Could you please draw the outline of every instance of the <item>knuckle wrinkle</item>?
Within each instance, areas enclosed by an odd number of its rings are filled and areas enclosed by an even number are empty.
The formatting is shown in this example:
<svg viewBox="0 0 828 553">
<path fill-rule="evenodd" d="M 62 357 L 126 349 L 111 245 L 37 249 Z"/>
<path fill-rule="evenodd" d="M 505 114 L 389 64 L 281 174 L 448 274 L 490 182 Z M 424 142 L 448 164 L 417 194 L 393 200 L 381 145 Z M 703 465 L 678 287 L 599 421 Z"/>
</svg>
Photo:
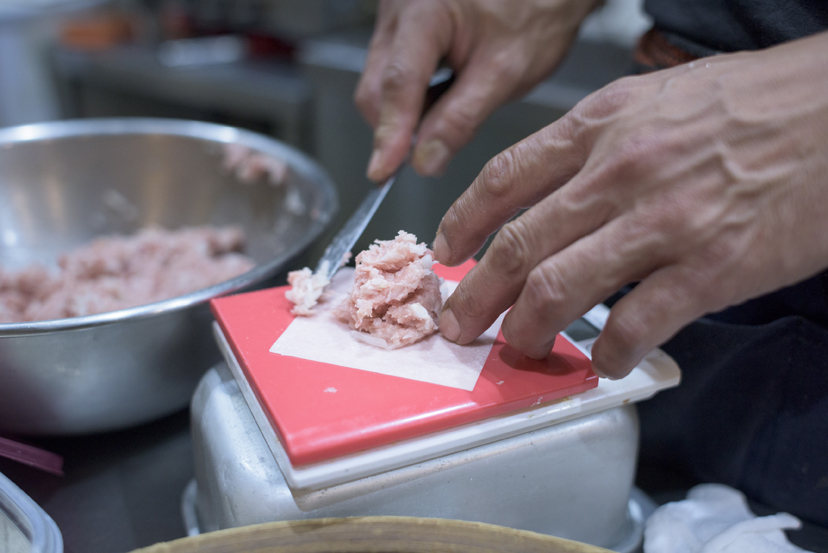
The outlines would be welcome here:
<svg viewBox="0 0 828 553">
<path fill-rule="evenodd" d="M 525 269 L 531 259 L 531 251 L 523 234 L 525 227 L 519 221 L 515 220 L 504 225 L 495 237 L 490 247 L 492 257 L 492 261 L 496 263 L 498 270 L 503 272 L 507 277 L 516 278 L 523 278 Z"/>
<path fill-rule="evenodd" d="M 383 90 L 391 90 L 398 91 L 404 89 L 408 83 L 410 71 L 399 62 L 397 61 L 392 61 L 385 68 L 382 75 L 382 86 Z"/>
<path fill-rule="evenodd" d="M 544 269 L 539 267 L 532 270 L 527 277 L 525 289 L 531 294 L 532 301 L 531 304 L 541 313 L 546 313 L 545 318 L 550 318 L 550 315 L 554 315 L 564 307 L 564 294 L 561 285 L 548 268 Z"/>
<path fill-rule="evenodd" d="M 495 199 L 502 198 L 508 195 L 511 189 L 514 172 L 514 157 L 511 150 L 507 150 L 493 157 L 485 166 L 480 176 L 479 181 L 484 193 L 489 197 Z"/>
</svg>

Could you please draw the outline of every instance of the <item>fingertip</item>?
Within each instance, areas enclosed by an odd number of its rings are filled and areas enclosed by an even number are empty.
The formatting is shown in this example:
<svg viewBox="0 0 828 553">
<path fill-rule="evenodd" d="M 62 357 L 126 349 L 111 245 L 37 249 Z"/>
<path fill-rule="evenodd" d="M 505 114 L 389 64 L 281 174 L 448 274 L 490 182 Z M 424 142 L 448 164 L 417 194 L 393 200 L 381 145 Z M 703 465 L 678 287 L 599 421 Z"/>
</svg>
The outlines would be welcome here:
<svg viewBox="0 0 828 553">
<path fill-rule="evenodd" d="M 437 235 L 434 240 L 432 249 L 434 254 L 434 259 L 443 265 L 450 266 L 451 258 L 451 253 L 448 242 L 443 233 L 438 230 Z"/>
<path fill-rule="evenodd" d="M 616 374 L 607 368 L 600 360 L 596 361 L 594 355 L 591 364 L 592 371 L 601 379 L 613 381 L 618 380 L 623 377 Z"/>
<path fill-rule="evenodd" d="M 541 346 L 537 351 L 538 357 L 534 358 L 541 360 L 547 358 L 551 354 L 554 347 L 557 336 L 557 334 L 552 337 L 551 340 L 541 345 Z"/>
<path fill-rule="evenodd" d="M 370 158 L 367 170 L 367 177 L 374 182 L 382 180 L 383 174 L 383 158 L 382 151 L 378 148 L 373 150 L 372 154 Z"/>
<path fill-rule="evenodd" d="M 414 151 L 411 163 L 415 170 L 422 176 L 440 176 L 445 170 L 451 158 L 451 151 L 441 139 L 432 139 L 427 141 L 418 143 Z"/>
<path fill-rule="evenodd" d="M 609 380 L 619 380 L 625 377 L 630 373 L 637 363 L 628 356 L 623 355 L 618 352 L 607 351 L 605 344 L 600 338 L 593 344 L 592 351 L 592 370 L 599 378 L 603 378 Z"/>
<path fill-rule="evenodd" d="M 444 309 L 439 318 L 439 330 L 444 337 L 450 341 L 457 342 L 461 334 L 461 330 L 458 321 L 450 308 Z"/>
<path fill-rule="evenodd" d="M 378 141 L 380 143 L 375 146 L 369 159 L 368 167 L 366 173 L 367 177 L 374 182 L 381 183 L 389 179 L 404 161 L 407 151 L 396 144 Z"/>
<path fill-rule="evenodd" d="M 595 375 L 600 378 L 607 379 L 609 378 L 597 364 L 593 361 L 591 365 L 592 370 Z"/>
<path fill-rule="evenodd" d="M 369 178 L 376 182 L 383 182 L 394 174 L 405 162 L 411 148 L 412 136 L 415 130 L 415 126 L 408 115 L 397 111 L 393 106 L 385 106 L 383 110 L 377 127 L 374 134 L 373 150 L 367 173 Z"/>
<path fill-rule="evenodd" d="M 601 359 L 597 359 L 593 353 L 591 365 L 592 370 L 599 378 L 613 381 L 621 378 L 627 374 L 618 374 L 606 365 Z"/>
<path fill-rule="evenodd" d="M 549 344 L 531 348 L 523 352 L 527 357 L 540 361 L 546 359 L 550 354 L 553 346 L 550 344 Z"/>
<path fill-rule="evenodd" d="M 520 329 L 521 322 L 512 315 L 511 309 L 504 319 L 501 329 L 504 338 L 511 347 L 527 357 L 537 360 L 542 360 L 547 358 L 550 354 L 554 346 L 556 334 L 551 340 L 542 342 L 530 343 L 525 340 L 525 335 Z"/>
</svg>

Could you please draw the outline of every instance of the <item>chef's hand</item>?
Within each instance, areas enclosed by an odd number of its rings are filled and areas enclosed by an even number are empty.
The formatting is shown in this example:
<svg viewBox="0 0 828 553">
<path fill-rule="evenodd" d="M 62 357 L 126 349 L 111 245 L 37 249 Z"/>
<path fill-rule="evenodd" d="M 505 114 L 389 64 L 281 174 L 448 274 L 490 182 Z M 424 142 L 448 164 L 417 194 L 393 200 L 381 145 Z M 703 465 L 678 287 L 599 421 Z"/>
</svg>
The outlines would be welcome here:
<svg viewBox="0 0 828 553">
<path fill-rule="evenodd" d="M 502 329 L 507 342 L 530 357 L 541 358 L 549 353 L 557 332 L 627 283 L 640 281 L 633 291 L 617 302 L 592 350 L 595 372 L 613 378 L 623 377 L 651 350 L 696 318 L 805 279 L 828 265 L 828 36 L 823 34 L 763 51 L 717 56 L 649 75 L 622 79 L 589 96 L 564 117 L 493 158 L 443 218 L 434 246 L 436 260 L 454 266 L 476 253 L 488 237 L 523 207 L 534 206 L 501 229 L 479 264 L 469 273 L 449 299 L 439 321 L 441 333 L 462 345 L 474 340 L 510 305 Z"/>
<path fill-rule="evenodd" d="M 431 176 L 440 174 L 457 151 L 468 142 L 484 119 L 501 104 L 526 93 L 558 65 L 576 34 L 579 25 L 597 0 L 529 0 L 518 2 L 506 0 L 384 0 L 379 7 L 378 17 L 365 68 L 355 94 L 355 103 L 374 130 L 374 149 L 368 166 L 368 177 L 376 181 L 386 180 L 406 158 L 415 131 L 418 139 L 410 162 L 420 174 Z M 443 58 L 458 77 L 448 92 L 428 111 L 418 128 L 425 94 L 430 78 Z"/>
</svg>

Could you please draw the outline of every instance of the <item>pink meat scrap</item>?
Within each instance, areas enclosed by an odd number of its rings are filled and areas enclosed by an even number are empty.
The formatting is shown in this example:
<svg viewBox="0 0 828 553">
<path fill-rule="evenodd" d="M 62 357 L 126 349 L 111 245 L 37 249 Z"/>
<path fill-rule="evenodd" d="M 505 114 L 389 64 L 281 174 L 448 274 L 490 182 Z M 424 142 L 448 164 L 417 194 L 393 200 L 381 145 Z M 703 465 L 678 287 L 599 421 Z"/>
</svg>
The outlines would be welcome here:
<svg viewBox="0 0 828 553">
<path fill-rule="evenodd" d="M 424 243 L 417 244 L 416 236 L 401 230 L 393 241 L 378 241 L 357 256 L 354 285 L 351 294 L 337 310 L 336 315 L 349 324 L 352 329 L 365 334 L 364 341 L 390 349 L 394 349 L 414 343 L 434 333 L 437 329 L 437 321 L 442 305 L 440 289 L 441 279 L 432 271 L 433 253 Z"/>
<path fill-rule="evenodd" d="M 226 170 L 234 173 L 237 178 L 244 184 L 251 184 L 267 176 L 269 183 L 277 187 L 283 185 L 287 181 L 289 170 L 287 163 L 282 159 L 257 152 L 246 146 L 239 144 L 231 143 L 224 146 L 224 154 L 223 165 Z"/>
<path fill-rule="evenodd" d="M 323 299 L 323 295 L 330 282 L 327 276 L 329 266 L 327 261 L 323 261 L 320 270 L 314 273 L 311 269 L 306 267 L 300 270 L 288 272 L 288 282 L 291 288 L 285 292 L 286 298 L 294 304 L 291 313 L 298 316 L 310 316 L 314 314 L 313 309 Z M 340 261 L 338 269 L 347 264 L 351 257 L 351 252 L 346 252 Z"/>
<path fill-rule="evenodd" d="M 205 227 L 186 228 L 174 231 L 153 228 L 145 229 L 130 237 L 108 237 L 97 239 L 85 246 L 61 256 L 58 262 L 59 270 L 52 273 L 36 264 L 18 272 L 0 271 L 0 322 L 20 322 L 56 319 L 88 315 L 132 307 L 183 295 L 231 279 L 252 269 L 256 263 L 240 253 L 244 243 L 244 233 L 237 227 Z"/>
<path fill-rule="evenodd" d="M 330 283 L 323 271 L 317 273 L 313 273 L 310 268 L 306 267 L 300 270 L 288 272 L 288 282 L 291 287 L 285 294 L 286 298 L 294 304 L 291 313 L 300 316 L 309 316 L 313 315 L 313 309 L 319 301 L 325 289 Z"/>
</svg>

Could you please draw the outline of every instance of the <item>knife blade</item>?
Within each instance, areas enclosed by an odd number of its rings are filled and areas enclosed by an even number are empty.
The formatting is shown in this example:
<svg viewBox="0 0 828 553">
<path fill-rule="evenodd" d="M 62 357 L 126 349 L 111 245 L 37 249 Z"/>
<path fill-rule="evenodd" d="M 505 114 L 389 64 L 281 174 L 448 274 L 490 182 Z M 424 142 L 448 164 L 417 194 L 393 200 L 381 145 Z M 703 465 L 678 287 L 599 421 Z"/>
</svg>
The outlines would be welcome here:
<svg viewBox="0 0 828 553">
<path fill-rule="evenodd" d="M 395 181 L 400 170 L 399 169 L 381 185 L 372 188 L 352 215 L 326 248 L 315 269 L 314 274 L 324 275 L 326 280 L 330 281 L 338 270 L 346 261 L 345 256 L 355 245 Z"/>
<path fill-rule="evenodd" d="M 366 196 L 356 210 L 326 248 L 313 273 L 322 276 L 329 282 L 346 261 L 344 257 L 354 246 L 393 185 L 403 167 L 409 162 L 407 158 L 395 172 L 382 184 L 373 188 Z M 455 79 L 454 73 L 445 67 L 436 72 L 431 79 L 426 95 L 422 112 L 424 114 L 453 83 Z M 412 148 L 415 143 L 412 138 Z"/>
</svg>

